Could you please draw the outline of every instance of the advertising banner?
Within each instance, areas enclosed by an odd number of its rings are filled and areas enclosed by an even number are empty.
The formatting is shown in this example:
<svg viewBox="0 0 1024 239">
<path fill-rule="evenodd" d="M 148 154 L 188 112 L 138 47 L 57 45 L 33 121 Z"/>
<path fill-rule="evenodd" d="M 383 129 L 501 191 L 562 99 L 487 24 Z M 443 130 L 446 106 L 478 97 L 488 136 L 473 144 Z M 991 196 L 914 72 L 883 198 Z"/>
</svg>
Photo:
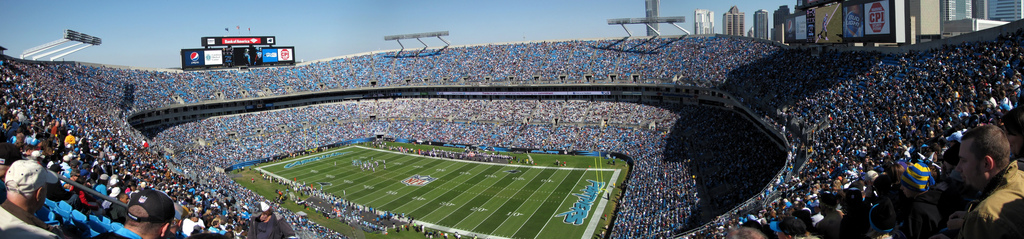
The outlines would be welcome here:
<svg viewBox="0 0 1024 239">
<path fill-rule="evenodd" d="M 890 6 L 888 0 L 884 0 L 865 4 L 866 13 L 864 18 L 867 19 L 865 31 L 865 35 L 873 35 L 890 34 L 890 27 L 892 24 L 890 17 Z"/>
<path fill-rule="evenodd" d="M 807 25 L 806 16 L 798 16 L 795 20 L 795 25 L 794 23 L 796 30 L 795 37 L 796 35 L 796 40 L 806 40 L 807 38 L 807 31 L 808 33 Z"/>
<path fill-rule="evenodd" d="M 204 51 L 205 59 L 204 57 L 205 63 L 204 65 L 222 65 L 223 63 L 223 55 L 222 57 L 223 52 L 220 50 L 206 50 L 208 51 Z"/>
<path fill-rule="evenodd" d="M 852 4 L 844 7 L 844 22 L 843 26 L 844 32 L 844 37 L 864 37 L 864 17 L 863 6 L 860 4 Z"/>
<path fill-rule="evenodd" d="M 265 49 L 262 49 L 263 58 L 263 62 L 266 63 L 271 63 L 278 62 L 278 49 L 267 48 L 263 48 Z"/>
<path fill-rule="evenodd" d="M 187 50 L 182 52 L 183 64 L 185 66 L 201 66 L 205 65 L 204 60 L 204 51 Z"/>
<path fill-rule="evenodd" d="M 279 48 L 277 54 L 278 52 L 278 61 L 294 61 L 294 59 L 293 48 Z"/>
<path fill-rule="evenodd" d="M 438 95 L 610 95 L 610 91 L 558 91 L 556 92 L 437 92 Z"/>
</svg>

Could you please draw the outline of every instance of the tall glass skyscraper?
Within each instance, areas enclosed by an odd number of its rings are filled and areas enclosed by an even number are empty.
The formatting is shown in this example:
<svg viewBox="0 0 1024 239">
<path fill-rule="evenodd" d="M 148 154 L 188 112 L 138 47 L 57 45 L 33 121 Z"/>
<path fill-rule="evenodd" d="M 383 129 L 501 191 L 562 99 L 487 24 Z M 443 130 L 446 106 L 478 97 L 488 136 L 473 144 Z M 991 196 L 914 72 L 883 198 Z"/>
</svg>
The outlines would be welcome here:
<svg viewBox="0 0 1024 239">
<path fill-rule="evenodd" d="M 989 3 L 988 20 L 1011 21 L 1015 21 L 1024 18 L 1024 0 L 989 0 L 988 5 Z"/>
<path fill-rule="evenodd" d="M 696 9 L 694 15 L 694 34 L 714 34 L 714 23 L 713 18 L 714 12 L 709 10 L 703 9 Z"/>
<path fill-rule="evenodd" d="M 752 37 L 760 39 L 768 39 L 768 33 L 770 24 L 769 22 L 770 20 L 768 16 L 769 12 L 765 9 L 761 9 L 756 11 L 754 15 L 753 24 L 754 24 L 753 29 L 753 35 Z"/>
<path fill-rule="evenodd" d="M 966 19 L 973 17 L 973 9 L 972 0 L 941 0 L 940 12 L 942 21 L 952 21 Z"/>
</svg>

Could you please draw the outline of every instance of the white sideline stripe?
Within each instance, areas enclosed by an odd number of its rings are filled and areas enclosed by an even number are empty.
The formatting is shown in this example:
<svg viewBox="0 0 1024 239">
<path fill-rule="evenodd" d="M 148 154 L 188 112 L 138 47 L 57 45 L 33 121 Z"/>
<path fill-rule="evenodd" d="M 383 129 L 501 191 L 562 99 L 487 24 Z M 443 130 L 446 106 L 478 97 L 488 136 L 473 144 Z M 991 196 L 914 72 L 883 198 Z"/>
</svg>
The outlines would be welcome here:
<svg viewBox="0 0 1024 239">
<path fill-rule="evenodd" d="M 416 223 L 424 225 L 426 227 L 433 229 L 450 232 L 458 232 L 461 236 L 466 237 L 472 235 L 480 236 L 482 238 L 505 239 L 511 239 L 511 238 L 495 236 L 491 235 L 480 234 L 463 230 L 456 229 L 437 225 L 425 222 L 420 221 L 416 221 Z"/>
<path fill-rule="evenodd" d="M 587 239 L 591 238 L 594 233 L 594 231 L 597 227 L 599 222 L 599 217 L 596 216 L 603 213 L 606 205 L 609 200 L 606 200 L 605 197 L 600 197 L 599 195 L 600 201 L 592 217 L 590 222 L 587 227 L 587 232 L 580 239 Z M 604 194 L 609 195 L 610 198 L 611 193 L 614 188 L 609 182 L 606 186 L 606 190 Z M 617 180 L 620 170 L 615 170 L 611 178 L 611 182 L 613 183 Z"/>
</svg>

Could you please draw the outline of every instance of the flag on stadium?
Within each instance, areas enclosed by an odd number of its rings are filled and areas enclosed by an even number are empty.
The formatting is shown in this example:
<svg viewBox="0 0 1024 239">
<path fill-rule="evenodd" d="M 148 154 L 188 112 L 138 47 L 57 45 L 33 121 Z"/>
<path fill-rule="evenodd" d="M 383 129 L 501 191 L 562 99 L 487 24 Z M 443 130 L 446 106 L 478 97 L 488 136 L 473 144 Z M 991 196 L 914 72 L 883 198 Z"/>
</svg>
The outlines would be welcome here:
<svg viewBox="0 0 1024 239">
<path fill-rule="evenodd" d="M 225 28 L 225 31 L 229 31 L 229 28 Z"/>
<path fill-rule="evenodd" d="M 240 30 L 240 25 L 236 25 L 236 29 L 239 30 Z"/>
</svg>

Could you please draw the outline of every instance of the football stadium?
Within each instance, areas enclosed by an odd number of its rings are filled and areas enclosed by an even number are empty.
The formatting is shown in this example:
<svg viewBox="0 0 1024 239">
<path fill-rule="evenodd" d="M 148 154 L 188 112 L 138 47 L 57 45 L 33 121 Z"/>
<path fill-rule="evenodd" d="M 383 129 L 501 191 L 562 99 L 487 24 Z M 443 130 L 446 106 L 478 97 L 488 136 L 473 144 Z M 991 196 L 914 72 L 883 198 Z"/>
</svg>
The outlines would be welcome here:
<svg viewBox="0 0 1024 239">
<path fill-rule="evenodd" d="M 176 56 L 138 57 L 117 51 L 97 55 L 89 51 L 126 47 L 147 37 L 136 33 L 107 38 L 90 32 L 132 31 L 117 24 L 75 29 L 45 29 L 64 20 L 1 22 L 0 49 L 0 118 L 4 142 L 0 144 L 1 238 L 720 238 L 1024 238 L 1024 108 L 1018 108 L 1024 67 L 1024 21 L 995 12 L 986 17 L 941 22 L 916 0 L 805 0 L 790 9 L 784 4 L 769 24 L 768 11 L 759 9 L 748 34 L 736 5 L 723 15 L 722 32 L 703 32 L 709 10 L 697 9 L 694 19 L 676 15 L 656 0 L 645 0 L 646 18 L 591 13 L 608 21 L 591 24 L 626 31 L 558 40 L 499 40 L 459 43 L 477 33 L 420 29 L 389 35 L 330 37 L 331 31 L 297 33 L 291 29 L 256 34 L 242 25 L 171 39 Z M 355 37 L 393 44 L 394 49 L 370 50 L 370 42 L 354 53 L 310 47 L 308 41 L 350 39 L 342 45 L 362 45 Z M 2 3 L 4 14 L 34 12 L 39 3 Z M 173 67 L 109 64 L 106 60 L 145 63 L 170 57 Z M 299 2 L 314 17 L 321 3 Z M 64 31 L 57 41 L 31 34 Z M 943 15 L 963 12 L 946 3 Z M 334 54 L 307 62 L 303 55 Z M 389 6 L 380 8 L 406 11 L 414 6 Z"/>
</svg>

